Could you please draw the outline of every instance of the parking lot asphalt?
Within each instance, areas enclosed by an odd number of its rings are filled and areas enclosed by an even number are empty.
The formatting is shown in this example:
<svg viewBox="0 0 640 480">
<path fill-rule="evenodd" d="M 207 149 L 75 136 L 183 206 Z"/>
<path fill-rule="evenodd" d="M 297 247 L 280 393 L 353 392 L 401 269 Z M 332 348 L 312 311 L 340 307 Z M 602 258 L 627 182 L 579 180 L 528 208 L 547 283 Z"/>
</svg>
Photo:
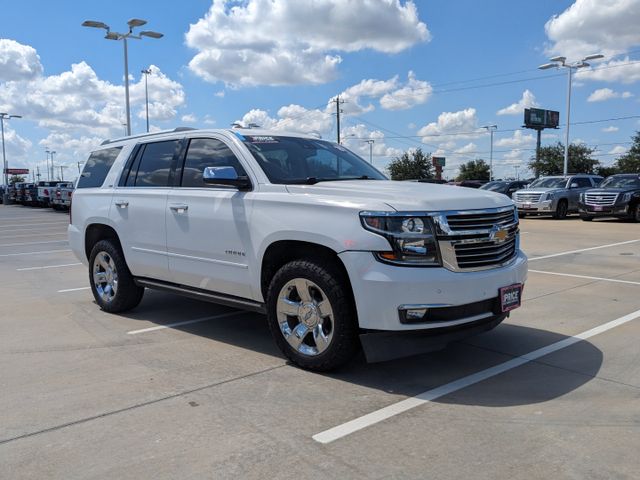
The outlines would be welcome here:
<svg viewBox="0 0 640 480">
<path fill-rule="evenodd" d="M 322 376 L 288 365 L 271 340 L 264 317 L 150 290 L 139 307 L 126 315 L 109 315 L 98 310 L 88 288 L 88 273 L 66 246 L 66 213 L 15 206 L 0 206 L 0 478 L 370 478 L 374 479 L 475 478 L 638 478 L 640 431 L 640 225 L 615 221 L 582 222 L 576 217 L 560 221 L 531 217 L 521 220 L 522 246 L 531 259 L 523 306 L 494 331 L 452 345 L 444 351 L 378 364 L 366 364 L 361 356 L 342 371 Z"/>
</svg>

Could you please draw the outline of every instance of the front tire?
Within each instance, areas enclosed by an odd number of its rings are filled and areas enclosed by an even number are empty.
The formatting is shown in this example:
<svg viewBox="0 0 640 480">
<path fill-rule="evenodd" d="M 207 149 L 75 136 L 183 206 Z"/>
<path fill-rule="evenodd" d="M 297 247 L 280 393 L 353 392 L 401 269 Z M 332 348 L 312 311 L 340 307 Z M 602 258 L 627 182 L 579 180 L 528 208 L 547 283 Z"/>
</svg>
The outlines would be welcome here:
<svg viewBox="0 0 640 480">
<path fill-rule="evenodd" d="M 270 329 L 276 343 L 284 355 L 293 363 L 305 369 L 316 371 L 327 371 L 335 369 L 347 363 L 354 355 L 359 347 L 356 312 L 349 286 L 344 274 L 336 265 L 326 261 L 306 260 L 297 260 L 285 264 L 274 276 L 269 286 L 267 296 L 267 316 Z"/>
<path fill-rule="evenodd" d="M 136 307 L 142 299 L 145 289 L 136 285 L 119 246 L 111 240 L 101 240 L 94 245 L 89 258 L 89 276 L 92 293 L 96 302 L 102 310 L 111 313 L 117 313 L 127 311 Z"/>
<path fill-rule="evenodd" d="M 554 220 L 555 219 L 565 219 L 568 213 L 568 203 L 565 199 L 559 201 L 557 205 L 556 210 L 553 215 Z"/>
</svg>

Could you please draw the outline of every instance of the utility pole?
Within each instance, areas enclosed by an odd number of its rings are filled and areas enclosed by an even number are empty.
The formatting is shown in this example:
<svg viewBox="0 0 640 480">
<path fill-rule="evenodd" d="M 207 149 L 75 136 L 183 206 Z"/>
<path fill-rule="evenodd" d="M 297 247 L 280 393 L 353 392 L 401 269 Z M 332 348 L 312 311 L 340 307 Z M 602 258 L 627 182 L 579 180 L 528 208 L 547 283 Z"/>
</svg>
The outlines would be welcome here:
<svg viewBox="0 0 640 480">
<path fill-rule="evenodd" d="M 490 181 L 494 180 L 493 179 L 493 170 L 492 166 L 493 160 L 493 136 L 494 130 L 498 129 L 497 128 L 497 125 L 487 125 L 480 128 L 486 128 L 488 132 L 489 130 L 490 136 Z"/>
<path fill-rule="evenodd" d="M 370 164 L 372 164 L 372 153 L 373 145 L 375 142 L 375 140 L 373 139 L 364 140 L 366 141 L 364 142 L 369 144 L 369 150 Z"/>
<path fill-rule="evenodd" d="M 55 178 L 54 163 L 54 154 L 58 153 L 55 151 L 49 151 L 48 153 L 50 154 L 51 160 L 51 179 L 53 179 Z"/>
<path fill-rule="evenodd" d="M 518 171 L 520 167 L 519 165 L 515 165 L 514 168 L 516 172 L 516 180 L 519 180 L 519 173 Z"/>
<path fill-rule="evenodd" d="M 3 205 L 8 205 L 9 202 L 8 197 L 8 188 L 9 184 L 8 167 L 8 163 L 6 157 L 5 146 L 4 125 L 4 121 L 13 118 L 23 118 L 19 115 L 14 115 L 4 112 L 0 112 L 0 125 L 2 145 L 3 163 L 4 176 L 5 184 L 5 188 L 3 192 Z"/>
<path fill-rule="evenodd" d="M 148 75 L 152 73 L 150 69 L 143 69 L 140 73 L 144 74 L 145 80 L 145 96 L 146 118 L 146 131 L 148 134 L 149 130 L 149 106 L 148 83 Z"/>
<path fill-rule="evenodd" d="M 59 165 L 60 171 L 60 180 L 63 181 L 64 181 L 63 170 L 67 168 L 67 166 L 61 165 Z"/>
<path fill-rule="evenodd" d="M 39 166 L 37 164 L 36 169 L 37 173 L 36 176 L 39 182 L 41 174 L 40 175 Z"/>
<path fill-rule="evenodd" d="M 81 172 L 81 163 L 83 163 L 79 161 L 77 163 L 78 173 L 80 176 Z"/>
<path fill-rule="evenodd" d="M 337 122 L 336 121 L 337 137 L 337 143 L 339 144 L 341 143 L 340 132 L 340 116 L 341 112 L 340 105 L 345 101 L 341 101 L 339 95 L 338 95 L 335 100 L 336 104 L 336 112 L 337 118 L 336 116 Z"/>
</svg>

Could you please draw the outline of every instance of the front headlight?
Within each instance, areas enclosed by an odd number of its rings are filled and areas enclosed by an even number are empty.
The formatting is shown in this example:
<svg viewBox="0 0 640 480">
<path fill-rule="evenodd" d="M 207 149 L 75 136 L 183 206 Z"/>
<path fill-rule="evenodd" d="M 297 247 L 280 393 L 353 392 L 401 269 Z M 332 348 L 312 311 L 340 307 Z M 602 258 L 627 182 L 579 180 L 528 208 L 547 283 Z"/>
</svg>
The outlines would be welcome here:
<svg viewBox="0 0 640 480">
<path fill-rule="evenodd" d="M 584 193 L 580 193 L 579 197 L 579 201 L 583 203 L 584 203 L 585 194 Z"/>
<path fill-rule="evenodd" d="M 376 257 L 383 262 L 397 265 L 412 266 L 441 266 L 437 243 L 435 238 L 432 221 L 429 217 L 425 217 L 406 215 L 379 215 L 375 213 L 361 213 L 360 217 L 363 227 L 368 230 L 385 237 L 389 242 L 392 251 L 375 252 Z"/>
</svg>

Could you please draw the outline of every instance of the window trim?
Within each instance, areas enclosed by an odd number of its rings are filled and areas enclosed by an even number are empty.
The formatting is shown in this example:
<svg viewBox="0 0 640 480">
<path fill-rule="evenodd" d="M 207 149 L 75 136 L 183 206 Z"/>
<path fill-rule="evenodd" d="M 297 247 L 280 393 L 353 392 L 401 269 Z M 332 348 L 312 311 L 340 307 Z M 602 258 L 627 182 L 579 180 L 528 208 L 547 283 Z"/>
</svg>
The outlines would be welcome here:
<svg viewBox="0 0 640 480">
<path fill-rule="evenodd" d="M 118 188 L 134 188 L 138 189 L 161 188 L 172 188 L 174 183 L 175 174 L 177 169 L 178 154 L 182 152 L 182 147 L 185 137 L 173 138 L 150 141 L 142 143 L 137 143 L 132 150 L 126 162 L 117 185 Z M 166 142 L 176 142 L 176 147 L 172 156 L 167 184 L 163 186 L 150 186 L 144 187 L 136 185 L 126 185 L 136 163 L 138 163 L 138 167 L 135 172 L 136 180 L 140 164 L 147 145 Z"/>
<path fill-rule="evenodd" d="M 86 189 L 87 188 L 102 188 L 106 181 L 109 176 L 109 174 L 116 163 L 118 158 L 121 154 L 124 147 L 122 146 L 111 146 L 111 147 L 93 150 L 89 155 L 80 175 L 79 176 L 76 182 L 76 188 Z M 93 186 L 78 186 L 83 178 L 90 178 L 88 177 L 83 177 L 83 173 L 84 174 L 89 161 L 91 159 L 92 155 L 99 152 L 103 152 L 109 150 L 116 150 L 117 153 L 111 162 L 102 181 L 99 185 Z M 52 182 L 48 181 L 44 181 L 42 187 L 50 188 L 52 187 L 46 184 Z"/>
</svg>

